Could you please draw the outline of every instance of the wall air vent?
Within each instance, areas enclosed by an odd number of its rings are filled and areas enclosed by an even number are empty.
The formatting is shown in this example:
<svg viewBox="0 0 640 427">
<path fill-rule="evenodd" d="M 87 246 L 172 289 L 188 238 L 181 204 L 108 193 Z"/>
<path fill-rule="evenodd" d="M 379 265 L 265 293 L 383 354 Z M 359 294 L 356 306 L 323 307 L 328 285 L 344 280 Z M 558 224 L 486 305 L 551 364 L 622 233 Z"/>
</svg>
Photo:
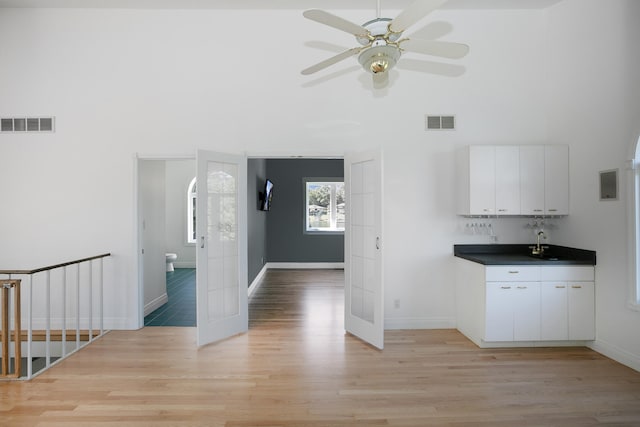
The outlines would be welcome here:
<svg viewBox="0 0 640 427">
<path fill-rule="evenodd" d="M 54 132 L 54 117 L 15 117 L 11 118 L 3 117 L 0 120 L 0 133 L 21 133 L 44 132 Z"/>
<path fill-rule="evenodd" d="M 455 130 L 455 116 L 451 115 L 443 116 L 429 115 L 425 115 L 425 130 Z"/>
</svg>

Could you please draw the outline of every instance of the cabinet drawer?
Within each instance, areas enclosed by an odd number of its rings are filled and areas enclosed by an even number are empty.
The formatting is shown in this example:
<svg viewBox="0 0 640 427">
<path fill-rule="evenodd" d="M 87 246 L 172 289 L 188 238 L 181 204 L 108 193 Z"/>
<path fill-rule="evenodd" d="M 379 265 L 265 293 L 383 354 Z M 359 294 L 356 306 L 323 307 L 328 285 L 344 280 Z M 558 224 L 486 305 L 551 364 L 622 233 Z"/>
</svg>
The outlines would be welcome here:
<svg viewBox="0 0 640 427">
<path fill-rule="evenodd" d="M 517 281 L 540 281 L 540 266 L 527 266 L 515 265 L 513 266 L 491 266 L 486 268 L 486 282 L 492 282 Z"/>
<path fill-rule="evenodd" d="M 541 281 L 594 281 L 594 266 L 546 266 L 541 269 Z"/>
</svg>

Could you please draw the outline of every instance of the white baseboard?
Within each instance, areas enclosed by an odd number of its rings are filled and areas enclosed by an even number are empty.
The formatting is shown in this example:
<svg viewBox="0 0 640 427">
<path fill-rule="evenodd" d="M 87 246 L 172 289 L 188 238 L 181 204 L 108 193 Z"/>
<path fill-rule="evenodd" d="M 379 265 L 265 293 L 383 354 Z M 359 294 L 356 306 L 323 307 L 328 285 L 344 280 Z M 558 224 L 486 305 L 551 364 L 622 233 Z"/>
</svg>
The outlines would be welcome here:
<svg viewBox="0 0 640 427">
<path fill-rule="evenodd" d="M 175 269 L 176 268 L 196 268 L 196 263 L 194 262 L 185 261 L 183 262 L 178 261 L 173 263 Z"/>
<path fill-rule="evenodd" d="M 248 289 L 248 296 L 250 297 L 260 285 L 263 277 L 268 269 L 267 265 L 264 265 L 263 267 L 252 282 Z"/>
<path fill-rule="evenodd" d="M 144 316 L 146 316 L 150 313 L 164 304 L 168 302 L 168 296 L 166 292 L 164 294 L 156 298 L 144 306 Z"/>
<path fill-rule="evenodd" d="M 615 345 L 602 340 L 596 340 L 590 345 L 588 347 L 599 353 L 633 369 L 640 372 L 640 356 L 631 353 Z"/>
<path fill-rule="evenodd" d="M 406 317 L 400 317 L 398 318 L 389 318 L 385 319 L 385 324 L 384 326 L 385 330 L 414 329 L 456 329 L 456 323 L 455 318 L 444 317 L 442 318 L 428 318 Z"/>
<path fill-rule="evenodd" d="M 137 322 L 133 323 L 127 319 L 123 318 L 108 318 L 104 317 L 104 330 L 135 330 L 140 328 L 137 326 Z"/>
<path fill-rule="evenodd" d="M 471 340 L 481 348 L 534 348 L 557 347 L 587 347 L 587 341 L 522 341 L 500 342 L 486 342 L 482 340 L 478 342 Z"/>
<path fill-rule="evenodd" d="M 329 263 L 325 262 L 268 262 L 265 266 L 269 269 L 344 269 L 344 262 Z"/>
</svg>

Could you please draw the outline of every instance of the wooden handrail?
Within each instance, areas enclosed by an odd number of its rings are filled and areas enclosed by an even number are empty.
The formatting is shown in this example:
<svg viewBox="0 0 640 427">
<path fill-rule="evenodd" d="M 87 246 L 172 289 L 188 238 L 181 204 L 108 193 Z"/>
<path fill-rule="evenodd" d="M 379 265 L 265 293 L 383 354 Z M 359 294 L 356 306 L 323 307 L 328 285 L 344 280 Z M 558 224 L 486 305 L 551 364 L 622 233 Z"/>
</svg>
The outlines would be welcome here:
<svg viewBox="0 0 640 427">
<path fill-rule="evenodd" d="M 102 258 L 111 256 L 110 252 L 104 254 L 98 255 L 77 260 L 67 262 L 63 263 L 35 269 L 31 270 L 0 270 L 0 274 L 15 274 L 28 275 L 50 270 L 75 264 Z"/>
<path fill-rule="evenodd" d="M 20 300 L 20 279 L 4 279 L 0 281 L 0 302 L 2 309 L 2 356 L 1 377 L 19 377 L 21 373 L 21 323 Z M 10 365 L 9 350 L 10 344 L 9 339 L 10 335 L 9 308 L 10 290 L 14 288 L 14 299 L 13 297 L 14 306 L 13 310 L 14 314 L 14 334 L 13 338 L 14 344 L 14 372 L 10 374 L 9 369 Z"/>
</svg>

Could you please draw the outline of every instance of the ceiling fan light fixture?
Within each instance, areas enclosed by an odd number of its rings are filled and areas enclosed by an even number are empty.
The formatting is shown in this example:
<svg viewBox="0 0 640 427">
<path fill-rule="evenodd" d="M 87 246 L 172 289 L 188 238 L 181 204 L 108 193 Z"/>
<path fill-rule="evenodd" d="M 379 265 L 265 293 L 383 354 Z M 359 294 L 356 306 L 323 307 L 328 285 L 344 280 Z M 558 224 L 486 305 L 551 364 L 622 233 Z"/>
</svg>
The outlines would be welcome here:
<svg viewBox="0 0 640 427">
<path fill-rule="evenodd" d="M 389 65 L 389 61 L 385 58 L 380 58 L 382 59 L 377 59 L 372 62 L 370 66 L 370 71 L 375 74 L 382 72 L 384 72 L 388 69 Z"/>
<path fill-rule="evenodd" d="M 394 67 L 400 56 L 400 50 L 396 46 L 388 45 L 382 45 L 369 48 L 360 53 L 358 60 L 365 70 L 373 74 L 383 73 Z"/>
</svg>

